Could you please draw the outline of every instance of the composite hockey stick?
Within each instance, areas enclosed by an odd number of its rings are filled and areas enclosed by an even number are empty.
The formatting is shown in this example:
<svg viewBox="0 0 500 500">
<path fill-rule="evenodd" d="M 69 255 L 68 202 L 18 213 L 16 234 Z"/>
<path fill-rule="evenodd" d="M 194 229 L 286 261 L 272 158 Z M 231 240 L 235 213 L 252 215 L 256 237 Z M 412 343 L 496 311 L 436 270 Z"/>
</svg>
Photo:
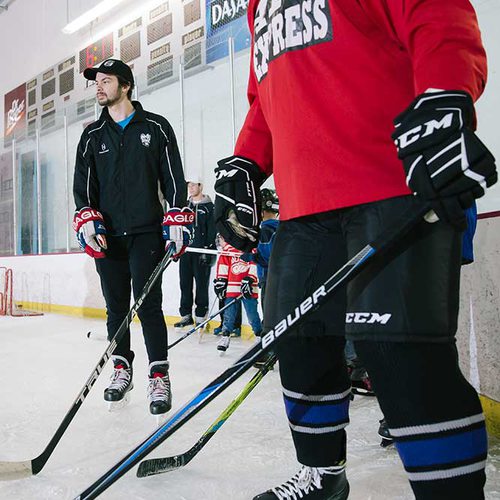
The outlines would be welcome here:
<svg viewBox="0 0 500 500">
<path fill-rule="evenodd" d="M 144 477 L 161 473 L 172 471 L 187 465 L 201 450 L 254 389 L 276 362 L 276 356 L 271 356 L 259 370 L 255 374 L 239 394 L 209 427 L 196 443 L 188 450 L 181 454 L 163 458 L 156 458 L 144 461 L 140 463 L 137 473 L 137 477 Z"/>
<path fill-rule="evenodd" d="M 204 326 L 223 311 L 228 308 L 234 304 L 244 296 L 240 295 L 232 301 L 227 304 L 218 311 L 198 325 L 193 328 L 184 334 L 178 339 L 168 346 L 168 349 L 170 349 L 189 336 Z"/>
<path fill-rule="evenodd" d="M 88 379 L 46 447 L 41 454 L 31 460 L 13 462 L 9 461 L 0 461 L 0 480 L 18 479 L 31 476 L 40 472 L 48 460 L 98 378 L 117 345 L 122 338 L 143 302 L 158 278 L 172 261 L 172 257 L 175 250 L 175 246 L 171 244 L 168 248 L 163 258 L 154 270 L 144 287 L 139 297 L 135 302 L 113 337 L 110 341 L 105 351 Z"/>
<path fill-rule="evenodd" d="M 360 273 L 365 266 L 393 246 L 402 236 L 407 234 L 422 218 L 430 208 L 422 207 L 419 211 L 410 210 L 404 213 L 374 241 L 363 248 L 340 269 L 330 277 L 288 315 L 261 338 L 261 342 L 255 344 L 234 363 L 184 405 L 169 419 L 109 470 L 81 493 L 75 500 L 90 500 L 96 498 L 129 470 L 187 422 L 211 401 L 242 375 L 246 371 L 266 352 L 270 350 L 280 336 L 284 335 L 294 325 L 296 325 L 311 311 L 318 307 L 333 293 L 337 291 L 349 281 Z"/>
</svg>

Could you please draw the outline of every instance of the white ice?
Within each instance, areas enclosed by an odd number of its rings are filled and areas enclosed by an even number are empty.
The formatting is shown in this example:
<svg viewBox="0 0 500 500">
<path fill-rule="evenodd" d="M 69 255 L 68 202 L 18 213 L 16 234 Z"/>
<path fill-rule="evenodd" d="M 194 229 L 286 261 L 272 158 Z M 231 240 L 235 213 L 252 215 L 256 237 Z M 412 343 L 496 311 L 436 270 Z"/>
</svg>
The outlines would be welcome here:
<svg viewBox="0 0 500 500">
<path fill-rule="evenodd" d="M 38 317 L 0 318 L 0 461 L 17 461 L 33 459 L 44 449 L 107 346 L 104 321 L 52 315 Z M 180 470 L 138 480 L 135 467 L 100 496 L 104 499 L 235 500 L 250 500 L 256 494 L 289 478 L 298 470 L 284 413 L 278 374 L 276 370 L 267 376 L 192 462 Z M 132 329 L 132 344 L 136 353 L 134 387 L 131 403 L 117 413 L 108 413 L 101 394 L 108 382 L 111 369 L 107 366 L 44 468 L 38 475 L 21 480 L 0 482 L 0 500 L 22 500 L 71 499 L 83 491 L 152 432 L 157 424 L 148 411 L 145 388 L 147 364 L 140 326 L 135 323 Z M 351 424 L 348 429 L 348 475 L 351 485 L 351 500 L 400 500 L 413 498 L 395 450 L 380 448 L 377 433 L 380 411 L 374 398 L 356 396 L 351 405 Z M 248 341 L 232 340 L 228 352 L 222 356 L 216 350 L 216 338 L 207 333 L 201 338 L 196 333 L 173 348 L 170 357 L 175 411 L 233 362 L 252 344 Z M 149 457 L 174 455 L 188 449 L 250 378 L 251 372 L 244 377 L 157 448 Z M 488 476 L 486 499 L 500 499 L 500 443 L 492 440 L 487 468 Z M 170 328 L 170 342 L 180 335 Z M 90 340 L 85 334 L 92 331 Z"/>
</svg>

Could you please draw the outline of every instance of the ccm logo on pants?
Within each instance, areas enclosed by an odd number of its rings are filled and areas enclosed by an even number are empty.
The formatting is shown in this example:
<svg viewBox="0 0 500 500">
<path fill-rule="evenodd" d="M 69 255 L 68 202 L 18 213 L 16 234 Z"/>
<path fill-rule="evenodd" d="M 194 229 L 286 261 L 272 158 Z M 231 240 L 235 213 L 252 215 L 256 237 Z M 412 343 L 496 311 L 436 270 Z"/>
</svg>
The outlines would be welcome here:
<svg viewBox="0 0 500 500">
<path fill-rule="evenodd" d="M 353 323 L 372 324 L 377 323 L 386 325 L 392 316 L 391 312 L 383 314 L 366 312 L 356 312 L 354 313 L 346 313 L 346 323 Z"/>
</svg>

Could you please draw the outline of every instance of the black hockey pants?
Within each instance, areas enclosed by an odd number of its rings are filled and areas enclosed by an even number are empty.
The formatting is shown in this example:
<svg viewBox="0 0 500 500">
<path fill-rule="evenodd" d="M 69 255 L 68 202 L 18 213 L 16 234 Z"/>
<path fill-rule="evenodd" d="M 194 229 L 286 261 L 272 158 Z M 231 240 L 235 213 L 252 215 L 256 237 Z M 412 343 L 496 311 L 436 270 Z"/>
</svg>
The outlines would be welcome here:
<svg viewBox="0 0 500 500">
<path fill-rule="evenodd" d="M 164 242 L 161 233 L 144 233 L 117 237 L 111 236 L 107 237 L 108 250 L 104 259 L 95 259 L 96 267 L 101 279 L 101 286 L 106 303 L 108 340 L 114 335 L 130 309 L 131 287 L 136 300 L 140 295 L 144 286 L 155 268 L 164 255 Z M 167 330 L 162 310 L 161 276 L 157 281 L 138 310 L 138 315 L 141 322 L 149 362 L 160 361 L 167 359 Z M 130 332 L 128 331 L 115 349 L 114 354 L 125 357 L 130 360 Z"/>
<path fill-rule="evenodd" d="M 209 301 L 209 297 L 208 290 L 211 267 L 200 263 L 200 255 L 196 253 L 190 253 L 186 252 L 180 259 L 179 267 L 181 295 L 180 307 L 179 311 L 181 316 L 192 315 L 193 301 L 193 279 L 196 284 L 195 303 L 196 303 L 195 314 L 196 317 L 205 317 L 208 311 Z"/>
<path fill-rule="evenodd" d="M 444 498 L 480 500 L 482 496 L 486 439 L 483 416 L 477 395 L 460 373 L 454 341 L 457 323 L 461 249 L 461 234 L 445 223 L 428 224 L 422 221 L 393 252 L 378 259 L 348 286 L 347 294 L 337 294 L 283 339 L 277 348 L 285 405 L 299 462 L 312 466 L 329 466 L 345 458 L 345 428 L 348 422 L 349 386 L 343 355 L 345 327 L 369 373 L 416 497 L 420 500 Z M 274 326 L 314 290 L 409 207 L 418 203 L 418 199 L 408 196 L 281 222 L 277 232 L 267 282 L 264 324 L 266 330 Z M 441 397 L 442 390 L 436 386 L 442 370 L 446 370 L 446 397 Z"/>
</svg>

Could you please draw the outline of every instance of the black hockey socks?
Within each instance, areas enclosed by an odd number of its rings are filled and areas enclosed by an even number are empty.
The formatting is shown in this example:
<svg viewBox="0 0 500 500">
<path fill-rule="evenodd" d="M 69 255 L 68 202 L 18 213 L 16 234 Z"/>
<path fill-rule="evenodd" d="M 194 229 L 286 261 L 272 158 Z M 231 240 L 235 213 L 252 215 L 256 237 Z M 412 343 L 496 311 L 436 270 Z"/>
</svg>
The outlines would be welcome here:
<svg viewBox="0 0 500 500">
<path fill-rule="evenodd" d="M 345 428 L 349 422 L 348 410 L 350 401 L 350 384 L 343 355 L 344 341 L 341 337 L 325 336 L 313 338 L 296 338 L 284 339 L 277 349 L 285 406 L 299 463 L 313 467 L 327 467 L 345 460 Z"/>
<path fill-rule="evenodd" d="M 419 344 L 360 341 L 355 343 L 356 351 L 363 361 L 370 375 L 381 407 L 417 500 L 484 500 L 485 464 L 487 452 L 487 439 L 483 413 L 477 393 L 460 372 L 455 344 Z"/>
</svg>

